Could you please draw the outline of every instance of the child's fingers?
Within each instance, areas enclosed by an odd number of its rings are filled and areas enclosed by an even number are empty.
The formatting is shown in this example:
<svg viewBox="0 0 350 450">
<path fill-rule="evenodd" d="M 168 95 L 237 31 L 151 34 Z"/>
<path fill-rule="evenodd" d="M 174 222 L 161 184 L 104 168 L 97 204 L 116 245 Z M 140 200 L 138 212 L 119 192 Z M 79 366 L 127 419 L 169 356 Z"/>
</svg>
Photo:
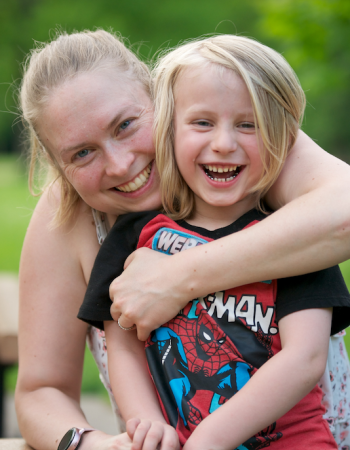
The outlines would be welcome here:
<svg viewBox="0 0 350 450">
<path fill-rule="evenodd" d="M 143 443 L 142 450 L 158 450 L 160 447 L 164 433 L 164 424 L 159 422 L 153 422 L 150 427 L 146 436 Z"/>
<path fill-rule="evenodd" d="M 132 450 L 144 450 L 144 442 L 147 435 L 152 425 L 152 422 L 148 420 L 144 420 L 140 421 L 134 433 L 133 437 L 133 441 Z M 156 446 L 154 449 L 155 450 Z"/>
<path fill-rule="evenodd" d="M 178 436 L 174 428 L 169 425 L 159 422 L 153 422 L 151 427 L 148 432 L 143 445 L 142 450 L 179 450 L 180 448 Z"/>
<path fill-rule="evenodd" d="M 133 419 L 129 419 L 126 423 L 126 429 L 127 433 L 131 440 L 133 440 L 134 434 L 137 428 L 141 421 L 140 419 L 136 418 L 131 418 Z"/>
<path fill-rule="evenodd" d="M 180 445 L 178 436 L 174 428 L 169 425 L 168 425 L 164 428 L 163 437 L 161 443 L 160 450 L 180 450 Z"/>
</svg>

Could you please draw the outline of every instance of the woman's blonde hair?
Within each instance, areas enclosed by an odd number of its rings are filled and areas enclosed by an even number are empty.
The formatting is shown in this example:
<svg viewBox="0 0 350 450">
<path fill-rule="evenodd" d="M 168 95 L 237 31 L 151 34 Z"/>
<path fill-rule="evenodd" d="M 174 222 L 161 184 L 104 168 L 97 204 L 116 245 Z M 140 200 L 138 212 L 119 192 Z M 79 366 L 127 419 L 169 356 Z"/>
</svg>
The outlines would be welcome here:
<svg viewBox="0 0 350 450">
<path fill-rule="evenodd" d="M 155 104 L 155 138 L 157 167 L 161 176 L 161 185 L 162 202 L 166 212 L 176 220 L 190 217 L 194 209 L 194 195 L 182 177 L 177 167 L 174 154 L 174 127 L 173 120 L 175 103 L 174 92 L 176 83 L 181 73 L 189 67 L 199 68 L 205 71 L 205 66 L 214 65 L 219 68 L 232 70 L 242 78 L 246 85 L 250 95 L 256 123 L 263 145 L 260 151 L 263 164 L 263 173 L 259 181 L 250 191 L 257 193 L 259 208 L 261 198 L 275 182 L 281 171 L 289 150 L 294 144 L 302 119 L 305 106 L 305 96 L 296 75 L 290 66 L 280 54 L 268 47 L 249 38 L 231 35 L 220 35 L 188 43 L 171 51 L 160 59 L 154 69 L 153 95 Z"/>
<path fill-rule="evenodd" d="M 60 31 L 52 42 L 37 45 L 28 56 L 24 64 L 24 74 L 20 91 L 20 106 L 25 125 L 29 132 L 30 150 L 29 187 L 33 195 L 36 176 L 41 169 L 48 170 L 48 176 L 45 185 L 41 187 L 40 194 L 50 184 L 54 181 L 59 181 L 61 188 L 61 202 L 54 221 L 55 225 L 60 225 L 72 218 L 80 198 L 78 193 L 65 177 L 58 163 L 51 151 L 43 145 L 37 132 L 38 126 L 43 110 L 47 104 L 53 89 L 61 85 L 66 81 L 80 74 L 103 68 L 111 68 L 121 72 L 126 72 L 130 78 L 141 83 L 149 96 L 151 92 L 151 79 L 148 67 L 138 59 L 136 55 L 126 48 L 120 36 L 103 30 L 87 31 L 69 34 Z"/>
</svg>

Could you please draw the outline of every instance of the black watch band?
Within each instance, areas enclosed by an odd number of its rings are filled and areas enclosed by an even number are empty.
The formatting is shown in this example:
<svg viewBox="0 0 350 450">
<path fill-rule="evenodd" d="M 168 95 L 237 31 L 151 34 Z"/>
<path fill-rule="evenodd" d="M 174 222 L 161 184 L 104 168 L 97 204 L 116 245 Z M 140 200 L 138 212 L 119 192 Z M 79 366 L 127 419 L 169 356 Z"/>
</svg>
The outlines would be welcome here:
<svg viewBox="0 0 350 450">
<path fill-rule="evenodd" d="M 73 450 L 77 449 L 80 443 L 83 433 L 89 431 L 95 431 L 95 429 L 91 428 L 80 428 L 74 427 L 67 431 L 67 432 L 63 437 L 59 445 L 57 450 Z"/>
</svg>

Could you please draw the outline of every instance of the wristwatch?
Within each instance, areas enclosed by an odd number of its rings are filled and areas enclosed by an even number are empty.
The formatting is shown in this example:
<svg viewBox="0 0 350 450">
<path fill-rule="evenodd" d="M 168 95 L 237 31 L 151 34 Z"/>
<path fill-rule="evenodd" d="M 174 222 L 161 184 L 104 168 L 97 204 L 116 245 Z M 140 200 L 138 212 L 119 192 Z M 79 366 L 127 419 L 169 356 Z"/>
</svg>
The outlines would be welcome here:
<svg viewBox="0 0 350 450">
<path fill-rule="evenodd" d="M 57 450 L 74 450 L 78 448 L 81 440 L 81 438 L 84 432 L 91 431 L 95 431 L 95 429 L 89 428 L 80 428 L 74 427 L 67 431 L 67 432 L 63 437 L 59 445 Z"/>
</svg>

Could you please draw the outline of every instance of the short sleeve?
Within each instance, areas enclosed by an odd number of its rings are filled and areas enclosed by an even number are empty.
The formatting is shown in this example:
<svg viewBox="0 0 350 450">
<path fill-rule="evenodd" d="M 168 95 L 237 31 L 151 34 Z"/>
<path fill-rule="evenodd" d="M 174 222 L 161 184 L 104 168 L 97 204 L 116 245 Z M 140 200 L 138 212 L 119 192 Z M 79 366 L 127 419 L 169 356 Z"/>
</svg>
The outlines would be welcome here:
<svg viewBox="0 0 350 450">
<path fill-rule="evenodd" d="M 103 321 L 109 320 L 113 320 L 110 313 L 111 301 L 109 295 L 109 287 L 113 280 L 123 272 L 125 260 L 137 247 L 139 236 L 145 224 L 160 213 L 149 211 L 147 212 L 125 214 L 119 217 L 104 241 L 96 258 L 91 274 L 84 300 L 79 310 L 78 318 L 100 329 L 103 329 Z"/>
<path fill-rule="evenodd" d="M 300 310 L 315 308 L 333 308 L 331 335 L 335 334 L 350 325 L 350 296 L 338 265 L 328 269 L 304 275 L 277 280 L 276 319 L 277 321 L 287 315 Z"/>
</svg>

